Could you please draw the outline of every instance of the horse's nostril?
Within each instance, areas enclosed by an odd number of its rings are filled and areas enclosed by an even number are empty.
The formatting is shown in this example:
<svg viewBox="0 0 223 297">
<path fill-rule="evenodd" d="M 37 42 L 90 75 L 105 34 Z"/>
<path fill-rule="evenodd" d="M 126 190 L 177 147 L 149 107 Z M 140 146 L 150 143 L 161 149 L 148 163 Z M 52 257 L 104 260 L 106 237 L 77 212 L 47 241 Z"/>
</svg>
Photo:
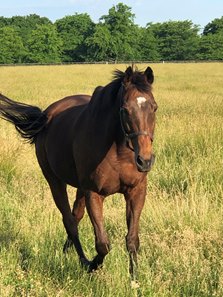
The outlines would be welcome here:
<svg viewBox="0 0 223 297">
<path fill-rule="evenodd" d="M 143 167 L 145 163 L 144 159 L 141 158 L 139 154 L 137 158 L 136 162 L 137 160 L 137 165 L 141 167 Z"/>
<path fill-rule="evenodd" d="M 146 160 L 139 155 L 138 155 L 136 159 L 136 164 L 138 168 L 139 171 L 145 172 L 149 171 L 154 163 L 155 159 L 154 155 L 151 156 L 151 158 Z"/>
</svg>

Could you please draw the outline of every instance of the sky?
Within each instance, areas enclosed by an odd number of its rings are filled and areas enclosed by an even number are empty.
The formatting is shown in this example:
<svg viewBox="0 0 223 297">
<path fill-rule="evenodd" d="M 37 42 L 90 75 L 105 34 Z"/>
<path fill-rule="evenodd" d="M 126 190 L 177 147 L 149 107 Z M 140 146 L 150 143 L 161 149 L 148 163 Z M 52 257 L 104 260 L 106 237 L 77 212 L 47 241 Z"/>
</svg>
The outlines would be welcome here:
<svg viewBox="0 0 223 297">
<path fill-rule="evenodd" d="M 121 2 L 131 7 L 132 11 L 135 15 L 135 23 L 141 26 L 145 27 L 147 23 L 152 22 L 152 23 L 169 21 L 170 20 L 174 21 L 191 20 L 194 24 L 199 25 L 201 29 L 210 22 L 216 18 L 223 16 L 223 0 L 155 0 L 121 0 L 117 1 L 113 0 L 0 0 L 0 16 L 9 17 L 17 15 L 23 16 L 34 13 L 48 18 L 53 22 L 67 15 L 71 15 L 77 13 L 88 13 L 93 21 L 97 23 L 102 15 L 108 14 L 108 10 L 114 5 L 116 5 Z"/>
</svg>

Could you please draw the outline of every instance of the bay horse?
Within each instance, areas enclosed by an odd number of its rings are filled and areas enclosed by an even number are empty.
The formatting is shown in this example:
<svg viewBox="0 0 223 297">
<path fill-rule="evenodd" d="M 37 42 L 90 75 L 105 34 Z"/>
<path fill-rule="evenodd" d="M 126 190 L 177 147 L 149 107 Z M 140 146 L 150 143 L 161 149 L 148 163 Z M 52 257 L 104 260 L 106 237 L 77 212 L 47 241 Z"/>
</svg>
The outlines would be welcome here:
<svg viewBox="0 0 223 297">
<path fill-rule="evenodd" d="M 104 259 L 110 249 L 110 243 L 104 227 L 103 218 L 103 202 L 106 196 L 116 193 L 123 193 L 126 203 L 126 218 L 128 231 L 126 237 L 126 244 L 130 259 L 129 270 L 131 277 L 135 280 L 137 263 L 137 252 L 139 248 L 139 239 L 138 232 L 140 215 L 145 201 L 147 182 L 147 173 L 151 168 L 155 159 L 152 148 L 155 124 L 155 114 L 157 106 L 151 90 L 154 79 L 153 70 L 149 67 L 143 72 L 129 66 L 124 73 L 118 69 L 114 73 L 114 79 L 104 87 L 98 86 L 91 97 L 87 95 L 77 95 L 64 98 L 52 104 L 43 111 L 38 107 L 14 101 L 0 94 L 0 117 L 14 124 L 20 135 L 31 143 L 35 144 L 36 155 L 43 174 L 49 185 L 56 205 L 62 215 L 63 223 L 68 236 L 64 246 L 64 252 L 73 244 L 75 248 L 81 264 L 91 271 L 95 270 L 102 265 Z M 85 206 L 92 223 L 95 235 L 95 246 L 97 254 L 90 262 L 85 255 L 80 242 L 78 232 L 78 225 L 84 214 Z M 72 211 L 69 203 L 66 189 L 68 184 L 77 188 L 76 197 Z"/>
</svg>

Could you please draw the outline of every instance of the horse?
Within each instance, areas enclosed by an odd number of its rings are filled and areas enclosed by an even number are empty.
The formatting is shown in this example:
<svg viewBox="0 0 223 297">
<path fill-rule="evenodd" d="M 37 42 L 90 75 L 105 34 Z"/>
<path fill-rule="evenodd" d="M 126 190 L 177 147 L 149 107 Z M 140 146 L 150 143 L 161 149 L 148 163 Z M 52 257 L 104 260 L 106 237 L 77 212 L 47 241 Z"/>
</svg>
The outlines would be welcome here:
<svg viewBox="0 0 223 297">
<path fill-rule="evenodd" d="M 136 279 L 137 261 L 137 254 L 139 247 L 139 220 L 145 202 L 147 183 L 147 174 L 153 165 L 155 158 L 152 147 L 154 137 L 155 121 L 155 113 L 157 109 L 157 104 L 152 93 L 152 87 L 154 76 L 152 69 L 148 66 L 144 72 L 129 66 L 125 71 L 115 70 L 113 79 L 106 85 L 97 87 L 91 96 L 85 95 L 76 95 L 67 97 L 55 102 L 42 111 L 39 107 L 14 101 L 0 94 L 0 117 L 12 123 L 23 138 L 35 146 L 35 150 L 38 162 L 44 176 L 50 187 L 55 203 L 61 214 L 67 237 L 63 249 L 65 253 L 73 244 L 78 255 L 81 265 L 91 272 L 102 266 L 105 257 L 110 249 L 110 242 L 104 226 L 103 217 L 103 202 L 106 197 L 115 193 L 123 193 L 126 203 L 126 218 L 127 226 L 126 245 L 129 256 L 129 272 L 132 280 Z M 91 261 L 87 259 L 82 247 L 78 233 L 78 226 L 84 214 L 86 208 L 94 229 L 96 255 Z M 72 210 L 68 200 L 67 185 L 77 188 L 75 201 Z"/>
</svg>

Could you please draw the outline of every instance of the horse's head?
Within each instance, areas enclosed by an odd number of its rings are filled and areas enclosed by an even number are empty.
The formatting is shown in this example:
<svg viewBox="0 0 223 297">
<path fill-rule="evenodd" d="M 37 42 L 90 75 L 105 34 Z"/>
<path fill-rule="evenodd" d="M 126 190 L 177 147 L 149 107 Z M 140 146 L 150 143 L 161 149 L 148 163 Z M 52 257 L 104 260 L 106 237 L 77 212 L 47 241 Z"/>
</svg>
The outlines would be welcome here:
<svg viewBox="0 0 223 297">
<path fill-rule="evenodd" d="M 153 70 L 149 67 L 143 72 L 137 71 L 133 71 L 132 67 L 128 67 L 124 74 L 122 84 L 120 91 L 120 118 L 121 126 L 125 136 L 127 146 L 134 151 L 137 169 L 142 172 L 146 172 L 150 170 L 155 160 L 155 157 L 152 150 L 152 146 L 154 134 L 155 122 L 155 113 L 157 109 L 157 105 L 155 101 L 151 90 L 151 86 L 154 80 Z"/>
</svg>

